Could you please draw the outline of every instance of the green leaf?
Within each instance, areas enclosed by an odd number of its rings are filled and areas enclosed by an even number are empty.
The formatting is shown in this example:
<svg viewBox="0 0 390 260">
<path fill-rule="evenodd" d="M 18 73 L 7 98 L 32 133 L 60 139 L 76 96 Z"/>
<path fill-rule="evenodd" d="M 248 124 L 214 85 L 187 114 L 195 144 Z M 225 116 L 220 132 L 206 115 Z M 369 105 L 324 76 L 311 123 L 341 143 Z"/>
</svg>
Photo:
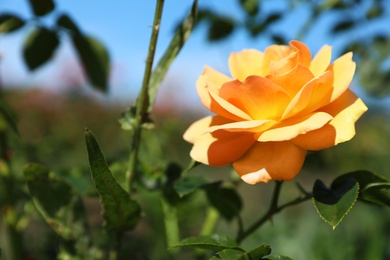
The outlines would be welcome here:
<svg viewBox="0 0 390 260">
<path fill-rule="evenodd" d="M 185 196 L 191 193 L 205 185 L 208 184 L 203 178 L 195 176 L 187 176 L 189 177 L 185 177 L 181 178 L 174 183 L 174 188 L 179 195 L 181 197 Z"/>
<path fill-rule="evenodd" d="M 272 260 L 292 260 L 292 258 L 286 256 L 276 255 L 275 256 L 271 256 L 267 257 L 267 259 Z"/>
<path fill-rule="evenodd" d="M 315 183 L 313 189 L 313 201 L 316 208 L 321 217 L 335 229 L 336 227 L 353 206 L 358 197 L 359 185 L 354 179 L 346 179 L 344 182 L 332 183 L 331 188 L 327 188 L 322 181 L 318 180 Z"/>
<path fill-rule="evenodd" d="M 348 179 L 352 179 L 356 180 L 359 184 L 359 195 L 358 199 L 367 202 L 376 204 L 381 205 L 389 206 L 388 184 L 390 186 L 390 181 L 384 177 L 368 171 L 360 170 L 361 171 L 356 171 L 344 174 L 336 178 L 333 183 L 337 184 L 343 182 Z"/>
<path fill-rule="evenodd" d="M 149 103 L 148 112 L 151 112 L 157 93 L 158 89 L 168 70 L 170 66 L 174 60 L 189 37 L 195 25 L 198 11 L 198 1 L 196 0 L 193 3 L 191 11 L 185 19 L 178 28 L 167 49 L 155 68 L 152 73 L 149 85 Z"/>
<path fill-rule="evenodd" d="M 71 187 L 65 182 L 58 178 L 53 177 L 49 177 L 49 169 L 44 166 L 35 163 L 31 163 L 24 166 L 23 170 L 24 178 L 27 183 L 28 190 L 35 206 L 49 225 L 58 235 L 67 240 L 78 240 L 82 237 L 85 237 L 86 229 L 84 205 L 80 197 L 75 195 Z"/>
<path fill-rule="evenodd" d="M 382 182 L 387 183 L 385 182 L 390 182 L 389 180 L 382 176 L 365 170 L 360 170 L 358 171 L 350 172 L 342 175 L 336 178 L 333 182 L 335 185 L 339 183 L 345 182 L 348 179 L 352 179 L 356 180 L 359 184 L 360 190 L 364 189 L 368 184 Z"/>
<path fill-rule="evenodd" d="M 141 209 L 137 202 L 131 199 L 129 194 L 117 183 L 111 172 L 96 140 L 92 133 L 88 130 L 85 131 L 85 136 L 88 153 L 89 161 L 93 180 L 100 197 L 103 208 L 103 216 L 106 222 L 107 228 L 122 231 L 133 229 L 140 219 Z"/>
<path fill-rule="evenodd" d="M 242 207 L 242 203 L 241 199 L 236 191 L 236 190 L 229 188 L 221 187 L 221 183 L 213 183 L 203 187 L 206 193 L 208 199 L 212 206 L 216 208 L 220 214 L 228 220 L 232 220 L 236 216 L 238 215 Z"/>
<path fill-rule="evenodd" d="M 248 254 L 250 257 L 250 259 L 260 259 L 262 257 L 269 255 L 271 253 L 271 249 L 270 245 L 266 244 L 261 244 L 261 245 L 255 248 L 248 252 Z"/>
<path fill-rule="evenodd" d="M 57 25 L 62 27 L 66 29 L 75 34 L 81 34 L 81 32 L 78 27 L 72 19 L 66 14 L 63 14 L 59 16 L 57 20 Z"/>
<path fill-rule="evenodd" d="M 235 21 L 228 17 L 224 17 L 218 16 L 220 17 L 213 17 L 215 18 L 210 21 L 211 22 L 210 27 L 208 33 L 208 40 L 211 41 L 216 41 L 224 39 L 229 36 L 233 32 L 235 25 Z"/>
<path fill-rule="evenodd" d="M 3 118 L 5 121 L 16 134 L 19 135 L 18 129 L 17 126 L 17 122 L 18 120 L 16 114 L 13 113 L 13 112 L 7 105 L 4 101 L 0 101 L 0 118 Z"/>
<path fill-rule="evenodd" d="M 96 88 L 102 91 L 107 91 L 108 85 L 108 81 L 110 66 L 110 62 L 109 55 L 105 47 L 97 40 L 91 37 L 80 34 L 72 34 L 72 42 L 75 47 L 80 58 L 85 72 L 91 84 Z"/>
<path fill-rule="evenodd" d="M 239 250 L 245 252 L 245 251 L 238 246 L 235 241 L 227 237 L 216 234 L 212 234 L 214 235 L 206 236 L 190 237 L 182 240 L 176 245 L 172 246 L 175 247 L 183 247 L 203 249 L 213 251 L 220 251 L 226 249 L 232 249 Z"/>
<path fill-rule="evenodd" d="M 49 13 L 53 10 L 54 10 L 55 6 L 54 2 L 51 0 L 29 0 L 31 6 L 34 14 L 37 16 L 43 16 Z"/>
<path fill-rule="evenodd" d="M 215 256 L 212 258 L 210 259 L 214 259 L 231 260 L 248 260 L 252 259 L 248 257 L 246 253 L 241 250 L 231 249 L 225 249 L 216 253 L 219 257 L 219 258 Z M 254 258 L 257 259 L 259 258 Z"/>
<path fill-rule="evenodd" d="M 38 27 L 38 28 L 32 31 L 29 35 L 25 41 L 23 48 L 23 56 L 29 70 L 33 70 L 44 64 L 46 62 L 52 57 L 55 51 L 59 44 L 58 36 L 55 32 L 42 27 Z"/>
<path fill-rule="evenodd" d="M 241 6 L 246 12 L 249 16 L 254 16 L 258 14 L 259 10 L 259 0 L 241 0 L 239 1 L 241 5 Z"/>
<path fill-rule="evenodd" d="M 373 183 L 368 185 L 363 189 L 361 191 L 361 199 L 365 201 L 373 203 L 384 206 L 390 206 L 390 183 Z"/>
<path fill-rule="evenodd" d="M 344 32 L 350 29 L 354 26 L 355 26 L 355 21 L 350 20 L 346 20 L 338 23 L 332 28 L 332 33 L 337 33 Z"/>
<path fill-rule="evenodd" d="M 0 15 L 0 35 L 3 34 L 13 32 L 17 30 L 25 25 L 25 21 L 15 15 L 6 13 L 4 13 Z"/>
</svg>

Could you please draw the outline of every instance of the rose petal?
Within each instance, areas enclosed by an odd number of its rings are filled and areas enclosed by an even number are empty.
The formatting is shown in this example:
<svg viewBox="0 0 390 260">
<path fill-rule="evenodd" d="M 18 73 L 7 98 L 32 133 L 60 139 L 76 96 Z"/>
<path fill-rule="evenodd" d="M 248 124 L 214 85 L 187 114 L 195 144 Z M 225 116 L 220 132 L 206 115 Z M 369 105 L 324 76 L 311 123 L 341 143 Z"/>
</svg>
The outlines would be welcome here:
<svg viewBox="0 0 390 260">
<path fill-rule="evenodd" d="M 266 75 L 270 74 L 275 75 L 283 74 L 288 71 L 295 67 L 296 63 L 296 53 L 293 52 L 290 46 L 282 45 L 273 45 L 265 49 L 263 61 L 264 67 L 264 74 Z"/>
<path fill-rule="evenodd" d="M 220 97 L 216 94 L 211 92 L 209 92 L 210 96 L 211 96 L 212 100 L 210 108 L 211 111 L 226 118 L 230 119 L 234 121 L 251 120 L 251 116 L 246 113 L 239 108 Z"/>
<path fill-rule="evenodd" d="M 213 132 L 219 130 L 225 130 L 231 132 L 257 132 L 264 131 L 277 123 L 277 121 L 271 120 L 249 120 L 251 121 L 246 121 L 236 122 L 220 125 L 216 125 L 211 127 L 207 129 L 207 132 Z"/>
<path fill-rule="evenodd" d="M 290 99 L 286 91 L 276 84 L 265 78 L 258 76 L 250 76 L 243 82 L 238 81 L 238 80 L 225 83 L 221 88 L 219 92 L 219 96 L 247 114 L 253 119 L 265 120 L 270 119 L 279 119 Z"/>
<path fill-rule="evenodd" d="M 204 106 L 208 109 L 210 109 L 213 100 L 211 98 L 209 94 L 209 92 L 218 93 L 219 90 L 222 85 L 226 82 L 230 81 L 231 79 L 225 75 L 209 67 L 205 66 L 203 73 L 200 76 L 197 81 L 196 86 L 198 93 L 199 96 Z"/>
<path fill-rule="evenodd" d="M 250 184 L 255 184 L 259 182 L 267 182 L 271 180 L 289 180 L 295 177 L 301 169 L 306 155 L 306 150 L 300 148 L 289 141 L 283 142 L 256 142 L 245 155 L 233 163 L 233 167 L 240 176 L 242 180 Z"/>
<path fill-rule="evenodd" d="M 321 128 L 296 137 L 291 141 L 299 146 L 308 150 L 320 150 L 328 148 L 349 140 L 355 135 L 355 123 L 360 116 L 367 110 L 367 108 L 360 98 L 358 98 L 352 91 L 348 90 L 336 100 L 321 110 L 328 113 L 335 118 Z"/>
<path fill-rule="evenodd" d="M 253 137 L 253 134 L 249 133 L 235 132 L 231 132 L 220 130 L 213 133 L 207 133 L 202 135 L 195 140 L 193 147 L 189 155 L 196 161 L 213 166 L 221 166 L 229 164 L 241 157 L 252 145 L 256 142 Z"/>
<path fill-rule="evenodd" d="M 283 114 L 282 119 L 288 118 L 298 114 L 307 114 L 329 103 L 332 93 L 332 74 L 329 70 L 323 74 L 313 79 L 306 84 L 294 97 L 291 101 L 286 109 Z"/>
<path fill-rule="evenodd" d="M 229 58 L 229 67 L 233 78 L 243 81 L 250 75 L 263 75 L 263 53 L 257 50 L 250 49 L 248 50 L 244 50 L 240 52 L 236 53 L 232 53 Z"/>
<path fill-rule="evenodd" d="M 287 73 L 280 75 L 269 75 L 266 77 L 283 88 L 290 96 L 290 97 L 294 97 L 301 88 L 308 82 L 314 78 L 314 76 L 310 70 L 308 68 L 301 65 L 298 65 L 292 70 Z"/>
<path fill-rule="evenodd" d="M 333 72 L 333 91 L 331 101 L 333 101 L 343 94 L 348 88 L 353 78 L 356 67 L 356 63 L 352 61 L 352 52 L 349 52 L 336 60 L 329 66 L 327 70 Z"/>
<path fill-rule="evenodd" d="M 257 140 L 262 142 L 275 141 L 281 141 L 290 140 L 295 137 L 302 134 L 318 129 L 322 127 L 330 121 L 333 117 L 327 113 L 323 112 L 318 112 L 310 114 L 301 116 L 288 119 L 283 122 L 272 129 L 267 130 L 257 136 Z"/>
<path fill-rule="evenodd" d="M 331 58 L 332 47 L 328 45 L 324 45 L 318 52 L 315 56 L 311 62 L 309 67 L 314 76 L 318 76 L 323 73 L 324 73 L 327 68 L 330 64 Z"/>
<path fill-rule="evenodd" d="M 194 143 L 197 138 L 207 132 L 206 130 L 211 126 L 215 126 L 227 124 L 231 123 L 232 121 L 227 119 L 220 116 L 209 116 L 204 118 L 203 118 L 195 122 L 187 129 L 183 135 L 184 140 L 185 140 L 190 143 Z"/>
<path fill-rule="evenodd" d="M 311 61 L 311 53 L 307 46 L 303 43 L 299 41 L 294 40 L 289 43 L 293 51 L 295 51 L 298 55 L 298 63 L 303 65 L 304 66 L 308 67 Z"/>
</svg>

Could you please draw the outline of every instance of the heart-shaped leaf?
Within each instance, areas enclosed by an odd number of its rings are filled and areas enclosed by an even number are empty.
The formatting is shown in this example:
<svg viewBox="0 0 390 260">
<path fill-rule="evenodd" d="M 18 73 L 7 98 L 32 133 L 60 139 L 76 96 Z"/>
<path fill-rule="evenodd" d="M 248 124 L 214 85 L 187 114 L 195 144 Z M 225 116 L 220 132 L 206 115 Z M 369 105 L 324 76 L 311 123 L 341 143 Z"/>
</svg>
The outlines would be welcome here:
<svg viewBox="0 0 390 260">
<path fill-rule="evenodd" d="M 331 188 L 327 188 L 322 181 L 318 180 L 315 183 L 313 189 L 313 201 L 316 208 L 321 217 L 327 222 L 335 229 L 338 224 L 340 223 L 343 218 L 349 211 L 352 207 L 357 199 L 358 195 L 359 185 L 354 179 L 346 179 L 344 182 L 332 183 Z"/>
<path fill-rule="evenodd" d="M 356 171 L 344 174 L 335 179 L 333 183 L 337 184 L 343 182 L 347 179 L 351 178 L 356 180 L 359 184 L 359 194 L 358 199 L 367 202 L 372 203 L 383 206 L 390 206 L 389 195 L 390 191 L 389 190 L 390 181 L 384 177 L 374 173 L 367 171 L 362 170 L 360 171 Z"/>
</svg>

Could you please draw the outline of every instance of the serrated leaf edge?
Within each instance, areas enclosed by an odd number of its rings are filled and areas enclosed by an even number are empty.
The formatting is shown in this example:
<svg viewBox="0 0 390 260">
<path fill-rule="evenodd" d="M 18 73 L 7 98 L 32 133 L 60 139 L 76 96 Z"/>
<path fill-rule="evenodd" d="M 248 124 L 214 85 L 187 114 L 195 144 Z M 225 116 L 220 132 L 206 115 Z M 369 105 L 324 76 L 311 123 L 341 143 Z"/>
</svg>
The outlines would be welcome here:
<svg viewBox="0 0 390 260">
<path fill-rule="evenodd" d="M 332 226 L 332 229 L 335 230 L 335 229 L 340 223 L 344 218 L 350 211 L 355 204 L 359 195 L 360 191 L 360 186 L 358 182 L 356 180 L 356 184 L 358 185 L 358 190 L 355 197 L 354 201 L 347 211 L 346 212 L 335 225 L 333 225 L 323 217 L 321 213 L 319 211 L 317 207 L 315 202 L 315 198 L 313 196 L 312 200 L 315 208 L 321 219 L 322 219 L 327 223 Z"/>
</svg>

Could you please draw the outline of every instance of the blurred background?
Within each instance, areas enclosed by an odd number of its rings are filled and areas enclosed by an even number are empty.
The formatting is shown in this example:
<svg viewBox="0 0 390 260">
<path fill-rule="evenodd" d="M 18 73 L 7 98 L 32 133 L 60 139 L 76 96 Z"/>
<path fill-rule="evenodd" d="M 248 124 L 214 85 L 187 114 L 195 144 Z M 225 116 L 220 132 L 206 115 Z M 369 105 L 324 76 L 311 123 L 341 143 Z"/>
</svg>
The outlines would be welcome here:
<svg viewBox="0 0 390 260">
<path fill-rule="evenodd" d="M 39 162 L 47 165 L 85 197 L 91 227 L 100 224 L 99 209 L 90 178 L 83 131 L 86 126 L 95 133 L 113 171 L 121 169 L 120 163 L 128 159 L 130 133 L 122 129 L 118 121 L 123 111 L 134 103 L 141 85 L 156 1 L 95 1 L 57 0 L 54 11 L 36 19 L 27 0 L 0 0 L 0 15 L 13 14 L 26 21 L 21 29 L 4 33 L 0 27 L 0 82 L 2 101 L 7 103 L 17 116 L 20 136 L 9 135 L 14 172 L 21 180 L 21 167 L 28 162 Z M 334 58 L 352 50 L 358 68 L 351 87 L 363 100 L 370 109 L 356 124 L 357 134 L 351 141 L 327 150 L 309 154 L 303 170 L 297 178 L 286 184 L 280 200 L 286 200 L 299 194 L 294 183 L 299 182 L 308 191 L 319 177 L 328 184 L 338 175 L 355 170 L 365 169 L 390 178 L 390 28 L 390 2 L 385 0 L 327 0 L 323 1 L 287 0 L 266 1 L 248 0 L 199 0 L 199 23 L 171 67 L 160 89 L 152 116 L 156 124 L 155 128 L 143 134 L 145 142 L 141 156 L 153 170 L 157 170 L 169 160 L 185 167 L 189 162 L 190 145 L 182 141 L 182 134 L 192 121 L 202 117 L 208 113 L 201 105 L 195 89 L 195 83 L 205 64 L 229 75 L 227 63 L 230 52 L 251 48 L 263 50 L 271 44 L 287 44 L 292 38 L 305 42 L 314 55 L 324 44 L 332 45 Z M 249 249 L 263 242 L 271 244 L 274 252 L 287 255 L 295 259 L 390 259 L 390 210 L 358 202 L 335 231 L 321 219 L 310 201 L 281 213 L 243 244 Z M 73 19 L 83 32 L 98 39 L 107 50 L 110 58 L 108 85 L 105 91 L 93 86 L 88 78 L 70 37 L 65 33 L 58 33 L 59 45 L 42 65 L 33 69 L 25 63 L 24 51 L 28 37 L 38 26 L 55 30 L 57 18 L 64 13 Z M 165 252 L 166 245 L 161 230 L 161 212 L 156 193 L 141 193 L 140 198 L 146 218 L 129 237 L 130 244 L 123 249 L 144 260 L 148 252 L 150 259 L 169 259 Z M 22 209 L 30 214 L 22 225 L 27 259 L 51 259 L 55 245 L 54 234 L 27 202 Z M 166 1 L 156 53 L 156 62 L 162 56 L 179 24 L 190 10 L 193 1 Z M 244 203 L 243 214 L 244 224 L 249 225 L 267 209 L 273 184 L 261 184 L 253 186 L 242 183 L 238 187 Z M 205 216 L 204 207 L 205 195 L 199 194 L 190 199 L 193 206 L 178 208 L 183 237 L 195 234 Z M 228 179 L 232 168 L 200 166 L 190 173 L 204 176 L 210 180 Z M 216 232 L 234 237 L 237 228 L 235 223 L 222 219 L 217 226 Z M 152 237 L 160 243 L 155 244 L 147 243 Z M 23 188 L 18 195 L 23 201 Z M 40 239 L 34 239 L 38 233 Z"/>
</svg>

